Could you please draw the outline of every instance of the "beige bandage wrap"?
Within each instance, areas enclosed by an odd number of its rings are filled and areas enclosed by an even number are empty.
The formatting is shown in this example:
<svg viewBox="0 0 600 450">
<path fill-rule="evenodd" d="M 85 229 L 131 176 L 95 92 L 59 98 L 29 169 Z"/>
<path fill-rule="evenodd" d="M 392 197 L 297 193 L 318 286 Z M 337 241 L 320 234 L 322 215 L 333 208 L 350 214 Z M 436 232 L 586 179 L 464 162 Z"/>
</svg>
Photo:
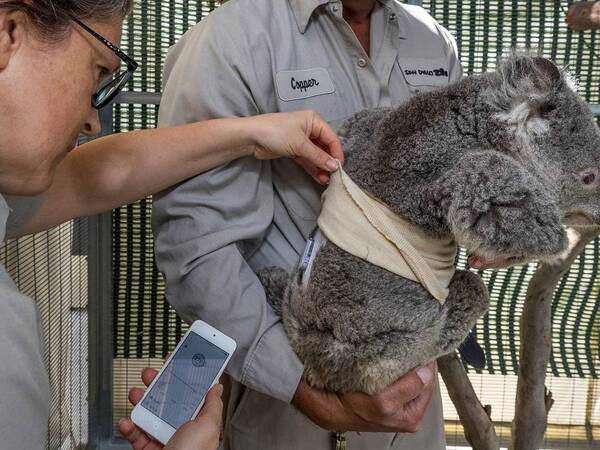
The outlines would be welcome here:
<svg viewBox="0 0 600 450">
<path fill-rule="evenodd" d="M 341 168 L 331 176 L 330 184 L 322 196 L 322 207 L 318 222 L 319 228 L 329 241 L 351 254 L 398 275 L 422 284 L 433 297 L 443 304 L 448 296 L 450 281 L 455 272 L 454 263 L 458 245 L 451 239 L 437 239 L 425 234 L 420 228 L 408 222 L 397 215 L 381 202 L 360 189 Z"/>
</svg>

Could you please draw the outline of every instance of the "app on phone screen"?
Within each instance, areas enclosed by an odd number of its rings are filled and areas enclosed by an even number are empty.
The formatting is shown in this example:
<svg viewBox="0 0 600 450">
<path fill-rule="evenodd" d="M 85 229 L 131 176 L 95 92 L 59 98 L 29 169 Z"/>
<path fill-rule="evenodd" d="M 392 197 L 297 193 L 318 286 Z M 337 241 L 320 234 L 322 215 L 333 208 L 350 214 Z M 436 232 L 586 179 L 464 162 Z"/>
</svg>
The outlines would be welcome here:
<svg viewBox="0 0 600 450">
<path fill-rule="evenodd" d="M 142 402 L 142 406 L 176 429 L 191 419 L 193 414 L 229 355 L 225 351 L 193 332 L 190 332 L 180 346 L 152 388 Z"/>
</svg>

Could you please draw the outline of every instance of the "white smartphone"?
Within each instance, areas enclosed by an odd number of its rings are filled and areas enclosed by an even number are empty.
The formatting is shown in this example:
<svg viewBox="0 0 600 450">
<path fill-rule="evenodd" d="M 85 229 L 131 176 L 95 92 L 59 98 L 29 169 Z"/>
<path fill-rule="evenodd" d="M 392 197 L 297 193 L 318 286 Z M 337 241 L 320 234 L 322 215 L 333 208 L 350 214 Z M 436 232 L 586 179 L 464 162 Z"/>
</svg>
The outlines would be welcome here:
<svg viewBox="0 0 600 450">
<path fill-rule="evenodd" d="M 234 340 L 202 321 L 198 320 L 194 322 L 177 346 L 132 412 L 131 418 L 134 423 L 160 442 L 165 445 L 179 427 L 196 416 L 204 402 L 208 390 L 217 383 L 236 347 Z"/>
</svg>

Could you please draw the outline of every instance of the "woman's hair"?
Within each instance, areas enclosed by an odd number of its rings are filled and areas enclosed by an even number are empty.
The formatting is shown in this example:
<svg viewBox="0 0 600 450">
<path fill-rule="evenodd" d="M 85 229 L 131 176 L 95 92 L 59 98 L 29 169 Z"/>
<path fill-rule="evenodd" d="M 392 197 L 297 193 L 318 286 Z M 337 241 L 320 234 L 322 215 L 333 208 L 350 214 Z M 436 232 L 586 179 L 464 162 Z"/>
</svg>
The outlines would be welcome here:
<svg viewBox="0 0 600 450">
<path fill-rule="evenodd" d="M 67 35 L 72 23 L 72 17 L 79 19 L 109 20 L 115 18 L 125 18 L 132 8 L 133 0 L 0 0 L 0 9 L 18 10 L 26 13 L 31 22 L 43 37 L 59 40 Z"/>
</svg>

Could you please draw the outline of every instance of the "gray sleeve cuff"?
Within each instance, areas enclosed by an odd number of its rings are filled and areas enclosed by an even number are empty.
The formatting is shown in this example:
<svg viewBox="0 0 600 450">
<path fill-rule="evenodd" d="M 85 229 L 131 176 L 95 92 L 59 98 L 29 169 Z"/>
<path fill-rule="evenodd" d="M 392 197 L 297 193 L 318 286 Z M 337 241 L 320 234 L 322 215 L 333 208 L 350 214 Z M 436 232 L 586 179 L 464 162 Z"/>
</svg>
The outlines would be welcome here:
<svg viewBox="0 0 600 450">
<path fill-rule="evenodd" d="M 291 347 L 281 323 L 277 323 L 270 328 L 262 335 L 253 352 L 248 358 L 242 374 L 241 383 L 253 389 L 278 399 L 289 403 L 293 398 L 303 373 L 303 366 Z"/>
</svg>

